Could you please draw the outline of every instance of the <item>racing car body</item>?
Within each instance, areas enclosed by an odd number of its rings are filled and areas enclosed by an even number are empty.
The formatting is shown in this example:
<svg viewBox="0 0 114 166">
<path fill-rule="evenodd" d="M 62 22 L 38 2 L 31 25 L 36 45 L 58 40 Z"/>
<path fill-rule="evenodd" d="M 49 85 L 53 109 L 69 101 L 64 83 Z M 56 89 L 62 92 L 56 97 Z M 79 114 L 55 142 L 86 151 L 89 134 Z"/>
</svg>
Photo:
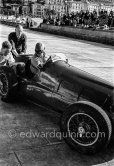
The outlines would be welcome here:
<svg viewBox="0 0 114 166">
<path fill-rule="evenodd" d="M 5 101 L 10 99 L 15 96 L 15 92 L 20 92 L 21 95 L 37 103 L 41 103 L 50 107 L 62 113 L 61 122 L 61 131 L 63 135 L 66 134 L 68 135 L 64 138 L 68 144 L 77 150 L 83 153 L 95 153 L 106 147 L 112 138 L 113 130 L 114 106 L 113 98 L 114 96 L 114 86 L 110 83 L 104 80 L 83 71 L 70 65 L 65 58 L 56 58 L 46 63 L 42 69 L 31 79 L 24 77 L 20 74 L 13 70 L 21 63 L 26 64 L 30 59 L 31 55 L 21 55 L 16 58 L 16 62 L 13 67 L 4 66 L 0 67 L 0 76 L 1 88 L 0 90 L 2 97 Z"/>
</svg>

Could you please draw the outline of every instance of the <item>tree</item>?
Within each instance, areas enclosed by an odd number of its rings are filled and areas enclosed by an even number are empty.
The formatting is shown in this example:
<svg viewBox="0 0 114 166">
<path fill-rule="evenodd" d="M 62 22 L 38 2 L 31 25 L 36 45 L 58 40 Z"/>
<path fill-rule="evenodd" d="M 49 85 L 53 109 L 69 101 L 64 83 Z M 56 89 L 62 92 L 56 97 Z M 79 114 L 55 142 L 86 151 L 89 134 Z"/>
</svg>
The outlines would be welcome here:
<svg viewBox="0 0 114 166">
<path fill-rule="evenodd" d="M 45 11 L 44 11 L 46 16 L 50 17 L 52 14 L 52 16 L 57 14 L 55 10 L 51 10 L 47 8 L 46 7 Z"/>
<path fill-rule="evenodd" d="M 47 8 L 45 8 L 44 11 L 45 15 L 48 16 L 50 15 L 50 10 Z"/>
<path fill-rule="evenodd" d="M 55 10 L 50 10 L 50 12 L 52 15 L 56 15 L 57 14 Z"/>
</svg>

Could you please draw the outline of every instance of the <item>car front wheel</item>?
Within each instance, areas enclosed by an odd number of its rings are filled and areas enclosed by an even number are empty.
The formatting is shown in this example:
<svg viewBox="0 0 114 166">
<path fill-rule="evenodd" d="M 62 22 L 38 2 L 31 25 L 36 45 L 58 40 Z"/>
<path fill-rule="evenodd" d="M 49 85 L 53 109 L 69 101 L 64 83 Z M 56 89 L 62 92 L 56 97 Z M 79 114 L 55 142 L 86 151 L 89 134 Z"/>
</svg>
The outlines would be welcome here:
<svg viewBox="0 0 114 166">
<path fill-rule="evenodd" d="M 108 115 L 105 111 L 98 106 L 90 102 L 82 101 L 84 102 L 79 102 L 75 104 L 70 106 L 63 114 L 61 120 L 61 130 L 63 137 L 68 144 L 75 149 L 80 152 L 86 154 L 92 154 L 96 153 L 100 151 L 107 146 L 111 138 L 112 132 L 112 125 Z"/>
<path fill-rule="evenodd" d="M 18 85 L 17 80 L 16 75 L 15 75 L 13 70 L 6 66 L 2 66 L 1 68 L 0 66 L 0 91 L 1 99 L 6 102 L 9 102 L 15 99 L 17 94 L 17 83 Z"/>
</svg>

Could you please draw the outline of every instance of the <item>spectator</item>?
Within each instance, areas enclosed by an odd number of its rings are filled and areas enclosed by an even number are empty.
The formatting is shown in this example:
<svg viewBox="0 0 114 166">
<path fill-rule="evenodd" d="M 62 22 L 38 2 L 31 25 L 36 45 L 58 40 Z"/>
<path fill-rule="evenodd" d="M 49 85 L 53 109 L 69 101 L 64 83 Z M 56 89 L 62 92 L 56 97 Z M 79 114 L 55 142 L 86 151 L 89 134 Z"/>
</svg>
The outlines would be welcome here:
<svg viewBox="0 0 114 166">
<path fill-rule="evenodd" d="M 95 9 L 93 12 L 89 12 L 88 9 L 85 13 L 82 9 L 81 11 L 74 14 L 75 13 L 66 14 L 62 15 L 64 16 L 60 18 L 58 17 L 55 18 L 57 19 L 51 18 L 51 21 L 50 18 L 47 18 L 47 21 L 44 20 L 44 22 L 49 24 L 53 24 L 57 26 L 61 25 L 62 26 L 72 26 L 77 27 L 77 26 L 81 27 L 90 28 L 96 29 L 101 27 L 100 26 L 104 27 L 104 25 L 107 25 L 110 29 L 110 27 L 114 27 L 114 11 L 113 13 L 112 9 L 108 15 L 108 12 L 104 10 L 99 11 L 99 15 Z"/>
<path fill-rule="evenodd" d="M 29 27 L 29 22 L 28 17 L 26 21 L 27 27 L 28 29 Z"/>
<path fill-rule="evenodd" d="M 33 27 L 33 23 L 31 19 L 30 27 Z"/>
</svg>

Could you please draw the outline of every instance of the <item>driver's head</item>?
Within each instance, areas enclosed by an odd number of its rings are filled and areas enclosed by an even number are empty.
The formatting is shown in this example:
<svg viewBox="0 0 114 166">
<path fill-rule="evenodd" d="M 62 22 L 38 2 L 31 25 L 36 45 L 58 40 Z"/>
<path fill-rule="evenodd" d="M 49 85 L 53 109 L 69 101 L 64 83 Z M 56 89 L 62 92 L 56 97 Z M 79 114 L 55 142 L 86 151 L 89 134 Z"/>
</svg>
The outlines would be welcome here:
<svg viewBox="0 0 114 166">
<path fill-rule="evenodd" d="M 9 41 L 5 41 L 2 43 L 2 47 L 1 50 L 4 56 L 7 56 L 11 51 L 12 47 Z"/>
<path fill-rule="evenodd" d="M 35 49 L 35 55 L 38 57 L 42 57 L 44 54 L 45 48 L 44 44 L 39 42 L 39 43 L 36 44 Z"/>
<path fill-rule="evenodd" d="M 22 25 L 17 25 L 16 30 L 15 28 L 16 35 L 19 39 L 22 33 L 23 33 L 23 29 Z"/>
</svg>

